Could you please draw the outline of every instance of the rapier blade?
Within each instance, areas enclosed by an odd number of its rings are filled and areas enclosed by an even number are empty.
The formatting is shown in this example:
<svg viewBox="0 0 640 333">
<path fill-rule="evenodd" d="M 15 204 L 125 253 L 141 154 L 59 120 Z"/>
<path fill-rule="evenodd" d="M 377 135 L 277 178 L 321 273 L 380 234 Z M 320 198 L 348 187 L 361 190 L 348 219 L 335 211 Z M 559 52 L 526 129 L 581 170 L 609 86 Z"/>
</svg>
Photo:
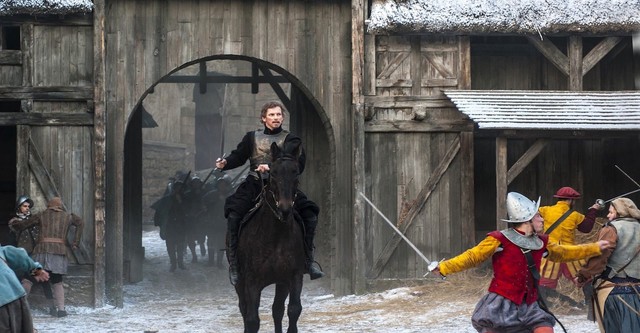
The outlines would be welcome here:
<svg viewBox="0 0 640 333">
<path fill-rule="evenodd" d="M 359 192 L 360 195 L 387 223 L 421 258 L 428 264 L 428 272 L 424 276 L 428 275 L 432 270 L 436 268 L 439 263 L 438 261 L 431 261 L 411 242 L 393 223 L 361 192 Z"/>
</svg>

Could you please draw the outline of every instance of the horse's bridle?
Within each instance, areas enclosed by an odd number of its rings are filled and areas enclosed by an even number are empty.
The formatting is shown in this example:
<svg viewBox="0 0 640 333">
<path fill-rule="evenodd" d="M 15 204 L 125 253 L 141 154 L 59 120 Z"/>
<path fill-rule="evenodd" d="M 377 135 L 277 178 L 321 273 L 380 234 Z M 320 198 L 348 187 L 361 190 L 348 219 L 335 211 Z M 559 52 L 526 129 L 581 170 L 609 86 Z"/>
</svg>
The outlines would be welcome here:
<svg viewBox="0 0 640 333">
<path fill-rule="evenodd" d="M 279 209 L 279 202 L 274 192 L 270 189 L 267 190 L 267 186 L 262 179 L 263 183 L 261 194 L 263 201 L 265 201 L 270 210 L 272 211 L 279 221 L 284 222 L 284 219 Z M 292 207 L 296 206 L 295 205 L 295 201 L 297 196 L 297 191 L 295 191 L 292 202 Z M 271 203 L 267 195 L 267 191 L 269 193 L 275 204 L 275 208 Z M 271 183 L 272 177 L 269 175 L 269 186 Z M 288 159 L 290 158 L 285 158 Z"/>
</svg>

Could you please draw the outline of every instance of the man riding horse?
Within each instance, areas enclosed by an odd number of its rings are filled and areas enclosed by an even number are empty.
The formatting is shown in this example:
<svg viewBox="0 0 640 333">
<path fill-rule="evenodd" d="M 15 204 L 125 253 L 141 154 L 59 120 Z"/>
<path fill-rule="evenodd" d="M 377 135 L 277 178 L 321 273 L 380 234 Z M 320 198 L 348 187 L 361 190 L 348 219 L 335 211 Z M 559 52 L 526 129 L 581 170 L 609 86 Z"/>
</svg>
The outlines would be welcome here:
<svg viewBox="0 0 640 333">
<path fill-rule="evenodd" d="M 268 102 L 261 108 L 261 120 L 265 129 L 248 132 L 230 155 L 216 161 L 216 168 L 223 170 L 229 170 L 241 166 L 248 160 L 250 161 L 250 172 L 246 179 L 238 188 L 234 194 L 228 197 L 225 203 L 225 216 L 227 220 L 227 254 L 229 265 L 230 281 L 232 285 L 236 285 L 238 278 L 238 264 L 236 254 L 238 242 L 238 234 L 241 221 L 247 212 L 255 205 L 255 201 L 262 189 L 261 174 L 269 171 L 270 145 L 275 142 L 282 149 L 290 145 L 301 144 L 301 139 L 281 128 L 284 118 L 284 106 L 278 102 Z M 304 228 L 304 238 L 306 261 L 306 269 L 312 280 L 325 276 L 318 264 L 314 262 L 313 244 L 319 208 L 316 204 L 307 198 L 305 194 L 298 190 L 295 197 L 295 208 L 302 220 Z M 300 175 L 304 170 L 306 158 L 303 150 L 298 158 Z"/>
</svg>

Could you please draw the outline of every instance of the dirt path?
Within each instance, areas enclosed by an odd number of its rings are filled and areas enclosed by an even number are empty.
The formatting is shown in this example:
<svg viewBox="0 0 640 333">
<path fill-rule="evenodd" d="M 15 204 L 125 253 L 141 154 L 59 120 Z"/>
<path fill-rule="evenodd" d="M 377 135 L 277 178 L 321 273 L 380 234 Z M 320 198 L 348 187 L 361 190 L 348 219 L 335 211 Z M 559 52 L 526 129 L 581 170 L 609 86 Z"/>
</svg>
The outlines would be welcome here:
<svg viewBox="0 0 640 333">
<path fill-rule="evenodd" d="M 34 313 L 34 321 L 39 332 L 173 332 L 242 332 L 242 320 L 238 310 L 235 292 L 228 281 L 226 271 L 207 266 L 204 262 L 187 265 L 188 270 L 170 273 L 165 248 L 156 230 L 143 232 L 143 242 L 146 252 L 144 267 L 144 280 L 137 284 L 125 286 L 125 308 L 106 307 L 97 309 L 78 307 L 68 307 L 69 316 L 64 318 L 53 318 L 41 312 Z M 477 301 L 486 289 L 488 277 L 466 274 L 420 287 L 395 289 L 380 293 L 357 296 L 334 297 L 330 292 L 328 278 L 310 282 L 306 275 L 302 300 L 304 309 L 299 323 L 300 332 L 398 332 L 474 332 L 469 319 Z M 584 319 L 582 312 L 559 316 L 570 333 L 597 333 L 597 327 Z M 261 332 L 273 332 L 273 326 L 270 311 L 273 290 L 270 286 L 263 294 L 261 309 Z M 556 326 L 556 332 L 562 331 Z"/>
</svg>

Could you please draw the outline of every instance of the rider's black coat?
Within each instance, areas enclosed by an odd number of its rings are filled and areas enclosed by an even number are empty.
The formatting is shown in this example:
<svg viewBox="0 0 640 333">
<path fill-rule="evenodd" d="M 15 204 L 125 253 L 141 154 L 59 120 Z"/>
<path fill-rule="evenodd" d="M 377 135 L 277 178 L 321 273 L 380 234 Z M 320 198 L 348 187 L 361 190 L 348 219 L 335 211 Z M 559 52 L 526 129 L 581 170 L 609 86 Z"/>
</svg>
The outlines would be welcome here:
<svg viewBox="0 0 640 333">
<path fill-rule="evenodd" d="M 244 216 L 256 203 L 262 188 L 262 180 L 249 175 L 240 185 L 234 194 L 228 197 L 225 204 L 225 218 L 232 211 L 240 216 Z M 223 170 L 229 170 L 244 165 L 251 156 L 254 147 L 255 137 L 254 132 L 252 131 L 245 134 L 242 140 L 232 152 L 226 157 L 227 163 Z M 305 194 L 298 189 L 295 201 L 295 207 L 297 212 L 304 218 L 312 215 L 317 216 L 319 212 L 319 208 L 313 201 L 309 200 Z M 283 150 L 287 151 L 287 147 L 301 144 L 301 139 L 293 134 L 289 133 L 285 139 Z M 304 171 L 306 159 L 304 149 L 298 159 L 299 169 L 300 175 Z M 265 127 L 264 134 L 277 134 L 283 131 L 281 127 L 271 130 Z"/>
</svg>

